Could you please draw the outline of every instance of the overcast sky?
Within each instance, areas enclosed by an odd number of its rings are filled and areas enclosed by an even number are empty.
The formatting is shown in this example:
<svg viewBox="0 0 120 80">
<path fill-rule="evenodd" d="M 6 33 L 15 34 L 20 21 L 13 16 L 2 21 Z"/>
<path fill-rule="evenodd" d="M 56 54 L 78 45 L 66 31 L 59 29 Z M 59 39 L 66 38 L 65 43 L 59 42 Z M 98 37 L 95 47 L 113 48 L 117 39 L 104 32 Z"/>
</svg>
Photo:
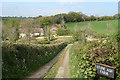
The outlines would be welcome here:
<svg viewBox="0 0 120 80">
<path fill-rule="evenodd" d="M 94 2 L 94 0 L 85 0 L 87 1 L 79 0 L 74 0 L 68 1 L 70 0 L 65 0 L 59 1 L 51 0 L 51 2 L 47 0 L 37 1 L 39 0 L 23 0 L 25 1 L 21 0 L 6 0 L 2 1 L 2 14 L 0 16 L 28 16 L 26 17 L 31 16 L 37 16 L 41 15 L 44 16 L 48 16 L 57 14 L 62 13 L 67 13 L 71 11 L 80 12 L 81 12 L 87 15 L 94 15 L 101 16 L 106 15 L 111 16 L 117 13 L 118 13 L 118 1 L 116 0 L 109 0 L 109 2 L 107 2 L 107 0 L 106 1 L 106 2 L 101 1 L 99 0 L 95 0 L 98 2 Z"/>
</svg>

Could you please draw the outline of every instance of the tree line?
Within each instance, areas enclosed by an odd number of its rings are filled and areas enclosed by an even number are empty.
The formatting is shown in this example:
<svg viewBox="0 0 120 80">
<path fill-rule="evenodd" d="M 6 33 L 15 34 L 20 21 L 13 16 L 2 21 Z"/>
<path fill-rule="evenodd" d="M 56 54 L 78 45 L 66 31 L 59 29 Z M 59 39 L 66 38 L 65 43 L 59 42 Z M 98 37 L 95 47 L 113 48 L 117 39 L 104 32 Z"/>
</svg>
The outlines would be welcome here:
<svg viewBox="0 0 120 80">
<path fill-rule="evenodd" d="M 68 14 L 64 13 L 55 15 L 53 16 L 54 15 L 51 16 L 45 17 L 49 19 L 50 18 L 52 19 L 49 21 L 52 21 L 52 23 L 60 24 L 62 20 L 63 18 L 66 23 L 72 22 L 76 22 L 87 21 L 96 21 L 109 20 L 118 19 L 118 14 L 116 14 L 112 16 L 102 16 L 94 15 L 88 16 L 84 14 L 81 12 L 69 12 Z M 42 18 L 41 14 L 40 16 L 36 17 L 35 18 L 35 19 Z"/>
<path fill-rule="evenodd" d="M 66 28 L 65 23 L 73 22 L 77 22 L 92 21 L 96 21 L 109 20 L 118 19 L 118 14 L 116 14 L 113 16 L 102 16 L 100 17 L 96 15 L 96 16 L 94 15 L 88 16 L 84 14 L 81 12 L 68 12 L 70 13 L 65 14 L 67 13 L 58 14 L 53 16 L 54 15 L 50 16 L 45 16 L 45 17 L 41 15 L 40 15 L 36 17 L 21 17 L 23 16 L 17 17 L 2 17 L 2 40 L 6 40 L 7 37 L 10 41 L 14 42 L 12 41 L 17 41 L 19 38 L 20 30 L 21 28 L 23 32 L 28 36 L 27 39 L 29 42 L 30 40 L 30 32 L 31 34 L 33 30 L 31 29 L 36 28 L 43 28 L 45 34 L 43 35 L 45 36 L 49 39 L 47 40 L 50 40 L 51 32 L 50 34 L 50 29 L 51 27 L 56 25 L 57 23 L 58 25 L 57 27 L 66 29 L 64 28 Z"/>
</svg>

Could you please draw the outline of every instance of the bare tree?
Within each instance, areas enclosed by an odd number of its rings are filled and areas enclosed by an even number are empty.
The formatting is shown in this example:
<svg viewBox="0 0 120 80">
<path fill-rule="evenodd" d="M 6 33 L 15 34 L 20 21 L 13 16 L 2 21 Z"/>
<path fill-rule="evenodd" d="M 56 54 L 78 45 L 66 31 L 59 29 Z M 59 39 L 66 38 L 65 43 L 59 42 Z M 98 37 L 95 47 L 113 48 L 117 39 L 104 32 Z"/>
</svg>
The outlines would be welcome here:
<svg viewBox="0 0 120 80">
<path fill-rule="evenodd" d="M 47 27 L 46 37 L 48 41 L 51 41 L 52 35 L 51 28 L 49 27 Z"/>
<path fill-rule="evenodd" d="M 7 38 L 7 32 L 8 34 L 7 30 L 8 31 L 6 26 L 3 22 L 2 24 L 2 39 L 4 42 Z"/>
<path fill-rule="evenodd" d="M 31 39 L 31 35 L 30 34 L 32 33 L 33 25 L 33 19 L 25 19 L 21 22 L 20 27 L 21 28 L 20 31 L 25 34 L 26 34 L 26 39 L 30 45 Z"/>
<path fill-rule="evenodd" d="M 64 19 L 62 19 L 61 22 L 60 26 L 61 24 L 61 28 L 66 28 Z"/>
</svg>

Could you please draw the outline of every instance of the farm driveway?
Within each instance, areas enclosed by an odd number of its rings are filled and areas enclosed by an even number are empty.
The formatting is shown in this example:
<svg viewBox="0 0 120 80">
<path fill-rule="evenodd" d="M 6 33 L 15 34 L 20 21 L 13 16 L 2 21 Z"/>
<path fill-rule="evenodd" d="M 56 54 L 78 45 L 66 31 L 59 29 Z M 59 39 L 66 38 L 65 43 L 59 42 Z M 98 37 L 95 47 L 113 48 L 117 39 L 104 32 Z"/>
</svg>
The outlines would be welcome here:
<svg viewBox="0 0 120 80">
<path fill-rule="evenodd" d="M 66 53 L 64 57 L 64 59 L 61 65 L 58 70 L 55 78 L 70 78 L 70 74 L 69 65 L 69 49 L 71 48 L 69 48 Z"/>
<path fill-rule="evenodd" d="M 44 76 L 53 65 L 54 64 L 55 64 L 57 60 L 58 60 L 60 56 L 63 52 L 65 49 L 65 48 L 59 53 L 58 54 L 53 60 L 52 60 L 48 63 L 46 64 L 37 71 L 38 72 L 32 73 L 32 75 L 27 78 L 43 78 Z"/>
</svg>

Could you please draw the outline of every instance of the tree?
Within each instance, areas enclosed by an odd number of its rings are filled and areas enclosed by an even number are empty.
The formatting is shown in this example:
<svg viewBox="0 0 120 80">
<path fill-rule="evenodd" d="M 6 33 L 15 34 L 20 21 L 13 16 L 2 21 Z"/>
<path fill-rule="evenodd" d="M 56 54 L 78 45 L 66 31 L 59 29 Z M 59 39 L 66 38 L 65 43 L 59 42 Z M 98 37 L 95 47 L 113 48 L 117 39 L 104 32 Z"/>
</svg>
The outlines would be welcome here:
<svg viewBox="0 0 120 80">
<path fill-rule="evenodd" d="M 99 16 L 96 14 L 95 17 L 96 17 L 96 21 L 98 21 Z"/>
<path fill-rule="evenodd" d="M 120 14 L 116 14 L 113 16 L 114 19 L 118 19 L 119 15 Z"/>
<path fill-rule="evenodd" d="M 81 17 L 82 18 L 79 13 L 75 12 L 70 12 L 69 11 L 68 16 L 70 20 L 70 22 L 75 22 L 80 21 Z"/>
<path fill-rule="evenodd" d="M 71 34 L 69 29 L 63 29 L 61 28 L 56 31 L 57 35 L 61 36 L 66 35 L 70 35 Z"/>
<path fill-rule="evenodd" d="M 42 18 L 42 15 L 38 15 L 40 16 L 35 17 L 35 19 Z"/>
<path fill-rule="evenodd" d="M 61 22 L 60 26 L 61 24 L 61 28 L 67 29 L 66 28 L 66 27 L 64 19 L 62 19 Z"/>
<path fill-rule="evenodd" d="M 3 41 L 5 41 L 6 40 L 8 36 L 6 35 L 8 35 L 8 31 L 6 26 L 5 23 L 0 22 L 2 23 L 2 36 L 1 36 Z"/>
<path fill-rule="evenodd" d="M 49 27 L 47 27 L 46 36 L 47 40 L 50 41 L 51 41 L 52 33 L 51 32 L 51 28 Z"/>
<path fill-rule="evenodd" d="M 33 19 L 27 18 L 29 19 L 23 19 L 25 20 L 21 21 L 20 27 L 22 31 L 20 31 L 26 34 L 26 39 L 30 45 L 31 39 L 31 34 L 33 30 L 32 30 L 34 26 L 34 24 Z"/>
<path fill-rule="evenodd" d="M 2 37 L 2 31 L 0 31 L 0 45 L 1 45 Z M 0 18 L 0 30 L 2 30 L 2 20 Z M 1 46 L 0 46 L 0 47 L 1 47 Z"/>
<path fill-rule="evenodd" d="M 46 34 L 47 28 L 50 24 L 51 25 L 50 17 L 44 17 L 40 20 L 39 24 L 42 29 L 43 27 L 44 33 L 45 36 Z"/>
<path fill-rule="evenodd" d="M 8 30 L 8 35 L 9 41 L 13 42 L 17 42 L 15 41 L 19 39 L 19 22 L 17 18 L 8 18 L 10 19 L 6 22 Z"/>
<path fill-rule="evenodd" d="M 97 20 L 95 19 L 97 18 L 93 15 L 90 16 L 91 21 Z"/>
</svg>

